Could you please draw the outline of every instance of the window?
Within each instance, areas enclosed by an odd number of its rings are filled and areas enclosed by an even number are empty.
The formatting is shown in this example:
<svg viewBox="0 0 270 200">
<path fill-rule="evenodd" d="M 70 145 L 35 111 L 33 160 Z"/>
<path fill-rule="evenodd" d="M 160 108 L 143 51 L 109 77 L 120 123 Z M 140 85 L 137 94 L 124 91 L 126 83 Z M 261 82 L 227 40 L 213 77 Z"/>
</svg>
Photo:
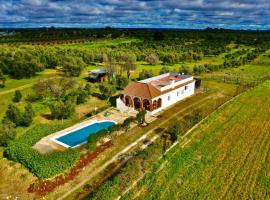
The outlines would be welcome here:
<svg viewBox="0 0 270 200">
<path fill-rule="evenodd" d="M 189 89 L 188 88 L 188 86 L 185 86 L 185 90 Z"/>
<path fill-rule="evenodd" d="M 177 91 L 177 96 L 179 96 L 179 91 Z"/>
<path fill-rule="evenodd" d="M 184 90 L 183 91 L 182 89 L 181 94 L 184 94 Z"/>
<path fill-rule="evenodd" d="M 168 96 L 168 101 L 170 101 L 170 96 Z"/>
</svg>

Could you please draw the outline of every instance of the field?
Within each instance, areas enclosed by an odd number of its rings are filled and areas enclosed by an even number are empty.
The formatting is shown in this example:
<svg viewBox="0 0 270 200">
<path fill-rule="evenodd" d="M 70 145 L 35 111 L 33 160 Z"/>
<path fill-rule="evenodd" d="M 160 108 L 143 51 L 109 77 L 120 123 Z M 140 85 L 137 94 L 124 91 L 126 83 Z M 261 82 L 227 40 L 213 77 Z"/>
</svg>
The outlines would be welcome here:
<svg viewBox="0 0 270 200">
<path fill-rule="evenodd" d="M 268 81 L 261 85 L 243 94 L 214 114 L 210 116 L 207 120 L 184 139 L 166 155 L 166 159 L 159 162 L 159 167 L 157 166 L 149 173 L 145 177 L 132 191 L 125 195 L 123 199 L 229 199 L 269 199 L 270 195 L 270 122 L 270 101 L 269 97 L 270 89 L 270 82 Z"/>
<path fill-rule="evenodd" d="M 87 81 L 89 70 L 105 67 L 110 68 L 110 62 L 103 57 L 111 58 L 115 75 L 126 77 L 127 69 L 123 68 L 125 56 L 129 57 L 136 56 L 135 67 L 131 69 L 131 75 L 128 81 L 137 80 L 142 70 L 148 70 L 157 76 L 165 65 L 172 72 L 180 72 L 181 65 L 187 67 L 190 74 L 202 79 L 202 86 L 195 95 L 166 110 L 144 129 L 136 124 L 124 134 L 113 137 L 113 145 L 83 169 L 81 173 L 71 181 L 61 186 L 46 196 L 45 199 L 86 199 L 115 199 L 122 195 L 124 199 L 215 199 L 219 197 L 225 199 L 268 199 L 270 192 L 270 162 L 269 151 L 270 131 L 269 104 L 270 82 L 264 82 L 270 78 L 270 39 L 266 33 L 258 33 L 258 43 L 246 39 L 257 37 L 253 32 L 206 32 L 165 31 L 163 38 L 154 31 L 128 31 L 116 37 L 112 29 L 112 36 L 106 31 L 99 30 L 87 38 L 54 39 L 44 39 L 32 32 L 33 36 L 38 37 L 37 42 L 28 35 L 23 41 L 14 36 L 10 43 L 0 38 L 4 44 L 0 44 L 0 68 L 6 78 L 5 87 L 0 88 L 0 120 L 1 122 L 11 102 L 23 110 L 27 102 L 27 96 L 33 94 L 32 86 L 40 79 L 46 79 L 63 77 L 76 82 L 75 90 L 90 83 L 91 91 L 86 102 L 76 105 L 74 114 L 67 119 L 61 120 L 52 120 L 48 102 L 52 99 L 45 97 L 30 102 L 36 114 L 29 127 L 21 126 L 16 127 L 16 140 L 34 137 L 40 139 L 48 134 L 53 125 L 72 125 L 81 121 L 92 115 L 95 108 L 106 108 L 113 105 L 109 104 L 121 93 L 121 88 L 112 94 L 110 100 L 102 100 L 99 88 L 100 83 L 91 83 Z M 10 194 L 25 199 L 36 199 L 41 197 L 26 191 L 30 184 L 39 178 L 27 170 L 27 166 L 8 160 L 4 155 L 5 147 L 0 147 L 0 194 Z M 165 159 L 161 159 L 164 142 L 163 135 L 170 126 L 173 120 L 179 122 L 184 130 L 178 136 L 179 144 L 169 151 Z M 205 118 L 222 104 L 257 84 L 261 85 L 244 94 L 214 114 L 188 136 L 183 138 L 183 134 L 200 120 L 193 120 L 196 113 Z M 16 78 L 11 74 L 20 71 L 18 66 L 24 63 L 28 64 L 28 56 L 44 67 L 29 78 Z M 121 156 L 128 157 L 127 164 L 116 159 L 113 163 L 105 168 L 103 166 L 128 146 L 150 132 L 150 134 Z M 76 59 L 82 60 L 84 66 L 79 76 L 71 77 L 64 73 L 66 61 L 77 68 Z M 19 103 L 12 102 L 15 90 L 21 90 L 23 97 Z M 152 54 L 158 55 L 159 59 L 155 64 L 150 64 L 146 57 Z M 158 139 L 142 151 L 141 147 L 154 138 Z M 35 126 L 43 124 L 47 131 L 35 131 Z M 90 150 L 84 147 L 76 149 L 80 154 Z M 60 99 L 52 100 L 65 102 L 70 96 L 66 95 Z M 133 189 L 131 185 L 141 177 L 144 177 Z M 117 80 L 104 84 L 116 87 Z M 17 61 L 12 56 L 14 51 L 19 52 Z M 173 141 L 166 141 L 169 147 Z M 201 72 L 196 71 L 201 66 Z M 34 144 L 30 143 L 28 150 Z M 16 187 L 11 187 L 15 181 Z"/>
</svg>

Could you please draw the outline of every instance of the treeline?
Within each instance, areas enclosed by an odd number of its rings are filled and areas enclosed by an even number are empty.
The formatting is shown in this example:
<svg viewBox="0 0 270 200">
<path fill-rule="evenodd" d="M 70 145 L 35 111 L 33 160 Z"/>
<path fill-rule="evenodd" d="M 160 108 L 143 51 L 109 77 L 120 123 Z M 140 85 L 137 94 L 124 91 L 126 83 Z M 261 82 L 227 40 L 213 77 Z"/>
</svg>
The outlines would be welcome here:
<svg viewBox="0 0 270 200">
<path fill-rule="evenodd" d="M 202 73 L 209 72 L 217 71 L 221 69 L 232 68 L 238 67 L 242 65 L 244 65 L 252 61 L 258 57 L 261 54 L 266 51 L 269 47 L 265 46 L 263 47 L 254 49 L 250 51 L 245 51 L 247 50 L 242 51 L 241 50 L 242 54 L 238 52 L 239 53 L 233 54 L 229 54 L 232 56 L 228 56 L 226 60 L 221 64 L 212 64 L 196 65 L 193 69 L 193 73 L 196 75 L 198 75 Z"/>
<path fill-rule="evenodd" d="M 32 35 L 33 41 L 36 38 L 47 38 L 47 33 L 54 33 L 56 38 L 63 38 L 68 42 L 70 38 L 72 39 L 73 35 L 80 38 L 87 37 L 86 41 L 92 40 L 94 41 L 99 37 L 109 41 L 114 38 L 138 38 L 139 40 L 134 42 L 119 44 L 112 46 L 106 46 L 106 43 L 103 47 L 95 48 L 89 48 L 81 46 L 49 45 L 4 45 L 0 46 L 0 74 L 2 73 L 17 79 L 31 77 L 46 68 L 54 68 L 62 65 L 65 76 L 78 76 L 85 66 L 90 64 L 101 63 L 110 59 L 116 63 L 121 63 L 125 57 L 133 57 L 137 61 L 145 61 L 151 64 L 163 63 L 167 65 L 201 60 L 205 56 L 215 56 L 231 50 L 230 44 L 233 42 L 238 45 L 244 44 L 256 49 L 264 49 L 269 46 L 270 40 L 270 36 L 267 32 L 237 31 L 213 31 L 215 30 L 200 31 L 138 30 L 125 30 L 111 29 L 89 30 L 79 29 L 69 30 L 63 29 L 44 30 L 40 29 L 35 31 L 27 30 L 22 30 L 13 35 L 5 37 L 23 38 L 27 40 L 27 34 Z M 242 57 L 242 63 L 254 55 L 248 53 L 247 50 L 239 50 L 226 56 L 225 59 L 233 60 L 239 62 L 234 58 L 245 53 L 247 55 Z"/>
</svg>

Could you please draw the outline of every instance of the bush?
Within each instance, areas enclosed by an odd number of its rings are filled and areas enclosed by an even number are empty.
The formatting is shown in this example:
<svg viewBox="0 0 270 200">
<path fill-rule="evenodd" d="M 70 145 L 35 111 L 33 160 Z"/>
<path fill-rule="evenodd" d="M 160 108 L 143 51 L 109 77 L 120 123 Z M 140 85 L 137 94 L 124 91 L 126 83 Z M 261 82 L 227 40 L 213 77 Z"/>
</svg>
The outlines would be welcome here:
<svg viewBox="0 0 270 200">
<path fill-rule="evenodd" d="M 183 131 L 181 126 L 179 122 L 173 122 L 170 126 L 168 131 L 170 136 L 171 141 L 173 141 L 173 142 L 177 140 L 177 136 Z"/>
<path fill-rule="evenodd" d="M 32 122 L 33 117 L 35 114 L 33 109 L 30 103 L 28 103 L 25 107 L 25 112 L 23 113 L 20 111 L 18 107 L 12 104 L 9 105 L 7 111 L 6 110 L 6 115 L 4 119 L 5 120 L 3 121 L 8 120 L 12 122 L 17 126 L 29 126 Z"/>
<path fill-rule="evenodd" d="M 148 63 L 152 65 L 160 63 L 158 56 L 154 54 L 149 54 L 151 55 L 148 55 L 145 59 Z"/>
<path fill-rule="evenodd" d="M 126 131 L 130 128 L 130 124 L 135 120 L 134 117 L 130 117 L 126 119 L 125 119 L 122 124 L 122 126 L 121 124 L 122 128 L 126 130 Z"/>
<path fill-rule="evenodd" d="M 11 141 L 15 139 L 16 135 L 16 133 L 15 124 L 10 121 L 6 120 L 5 121 L 5 122 L 2 126 L 0 130 L 0 146 L 7 146 Z"/>
<path fill-rule="evenodd" d="M 22 98 L 22 94 L 21 94 L 20 90 L 16 90 L 13 98 L 12 101 L 16 103 L 19 102 L 20 102 L 21 98 Z"/>
<path fill-rule="evenodd" d="M 146 110 L 145 109 L 141 110 L 138 114 L 137 112 L 136 119 L 139 124 L 144 124 L 145 122 L 145 120 Z"/>
<path fill-rule="evenodd" d="M 98 86 L 100 87 L 99 88 L 101 95 L 102 99 L 108 99 L 116 92 L 116 88 L 114 86 L 102 84 Z"/>
<path fill-rule="evenodd" d="M 137 79 L 142 80 L 153 77 L 154 75 L 152 71 L 153 70 L 147 70 L 143 69 L 139 74 L 139 78 Z"/>
<path fill-rule="evenodd" d="M 87 93 L 89 92 L 81 88 L 78 88 L 76 92 L 76 103 L 77 105 L 82 104 L 86 102 L 89 94 Z"/>
<path fill-rule="evenodd" d="M 33 109 L 31 104 L 29 102 L 25 107 L 25 112 L 24 112 L 22 121 L 21 125 L 26 126 L 28 126 L 32 123 L 34 115 L 35 115 L 35 113 Z"/>
<path fill-rule="evenodd" d="M 93 91 L 92 92 L 93 88 L 89 83 L 87 83 L 84 88 L 84 90 L 88 93 L 86 94 L 91 95 Z"/>
<path fill-rule="evenodd" d="M 108 129 L 109 132 L 113 132 L 118 131 L 121 129 L 121 125 L 117 124 L 113 124 L 115 125 L 110 126 Z"/>
<path fill-rule="evenodd" d="M 97 143 L 100 139 L 101 138 L 100 135 L 96 134 L 91 134 L 93 135 L 89 135 L 88 139 L 87 144 L 86 146 L 89 151 L 93 151 L 96 147 Z"/>
<path fill-rule="evenodd" d="M 21 125 L 23 120 L 23 116 L 21 112 L 18 107 L 12 104 L 8 105 L 8 110 L 7 108 L 5 119 L 6 119 L 12 122 L 17 126 Z"/>
<path fill-rule="evenodd" d="M 118 75 L 117 75 L 115 80 L 117 89 L 122 90 L 120 89 L 124 89 L 127 85 L 129 81 L 128 78 Z"/>
<path fill-rule="evenodd" d="M 49 107 L 51 111 L 52 120 L 53 119 L 66 119 L 72 116 L 75 112 L 75 104 L 70 100 L 65 101 L 67 102 L 60 101 L 56 101 L 50 104 Z"/>
<path fill-rule="evenodd" d="M 167 67 L 165 66 L 160 69 L 160 74 L 163 74 L 171 72 L 169 71 L 171 70 Z"/>
</svg>

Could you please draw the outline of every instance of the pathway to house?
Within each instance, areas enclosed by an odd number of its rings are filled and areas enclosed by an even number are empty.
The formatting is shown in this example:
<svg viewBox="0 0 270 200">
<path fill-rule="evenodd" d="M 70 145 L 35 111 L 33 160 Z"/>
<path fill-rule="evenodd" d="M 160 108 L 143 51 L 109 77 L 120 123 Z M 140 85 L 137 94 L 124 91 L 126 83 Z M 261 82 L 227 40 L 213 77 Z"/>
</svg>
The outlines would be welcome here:
<svg viewBox="0 0 270 200">
<path fill-rule="evenodd" d="M 120 156 L 126 153 L 131 149 L 141 142 L 143 141 L 158 128 L 162 127 L 163 125 L 174 118 L 181 113 L 185 112 L 191 108 L 194 108 L 194 106 L 197 106 L 208 99 L 214 98 L 216 95 L 217 94 L 214 94 L 207 96 L 194 103 L 189 105 L 189 106 L 179 110 L 169 117 L 163 120 L 159 125 L 154 127 L 139 138 L 135 141 L 131 143 L 119 152 L 109 160 L 99 167 L 93 172 L 84 177 L 84 178 L 81 182 L 71 189 L 66 192 L 65 194 L 58 198 L 58 200 L 60 200 L 64 199 L 70 195 L 75 191 L 81 187 L 85 184 L 92 178 L 100 173 L 104 170 L 111 164 L 118 160 L 119 156 Z M 158 139 L 155 136 L 153 140 Z M 145 148 L 147 147 L 142 147 Z"/>
</svg>

